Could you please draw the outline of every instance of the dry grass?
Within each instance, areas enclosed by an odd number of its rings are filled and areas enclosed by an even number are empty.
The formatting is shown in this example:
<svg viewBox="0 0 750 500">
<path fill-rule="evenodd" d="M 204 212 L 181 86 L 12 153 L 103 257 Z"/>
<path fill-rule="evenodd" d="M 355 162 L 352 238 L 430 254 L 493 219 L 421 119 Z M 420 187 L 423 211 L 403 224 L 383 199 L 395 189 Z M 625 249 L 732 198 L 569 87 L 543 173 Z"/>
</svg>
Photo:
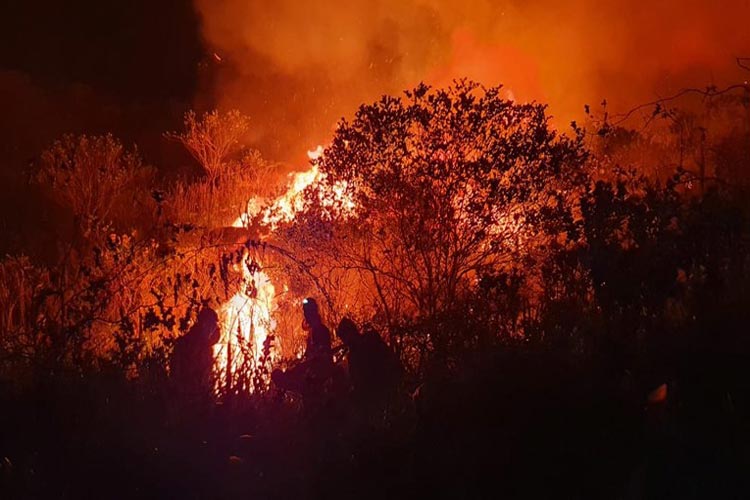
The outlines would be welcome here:
<svg viewBox="0 0 750 500">
<path fill-rule="evenodd" d="M 276 166 L 262 161 L 257 154 L 253 154 L 229 168 L 222 176 L 213 180 L 205 178 L 196 182 L 178 181 L 170 190 L 164 208 L 164 215 L 168 221 L 175 223 L 186 223 L 205 228 L 228 226 L 247 210 L 247 202 L 252 198 L 268 196 L 278 181 Z"/>
</svg>

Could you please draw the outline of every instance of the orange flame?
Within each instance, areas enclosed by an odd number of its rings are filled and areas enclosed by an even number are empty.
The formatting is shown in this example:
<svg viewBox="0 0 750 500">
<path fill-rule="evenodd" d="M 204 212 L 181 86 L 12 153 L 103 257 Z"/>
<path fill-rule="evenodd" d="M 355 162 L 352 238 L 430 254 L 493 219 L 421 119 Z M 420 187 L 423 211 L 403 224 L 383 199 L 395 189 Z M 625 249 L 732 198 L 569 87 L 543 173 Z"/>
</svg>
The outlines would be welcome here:
<svg viewBox="0 0 750 500">
<path fill-rule="evenodd" d="M 217 374 L 217 390 L 228 385 L 241 374 L 241 370 L 247 367 L 256 367 L 261 361 L 265 341 L 274 330 L 276 326 L 273 316 L 276 306 L 276 288 L 267 275 L 261 270 L 251 272 L 252 266 L 247 266 L 251 258 L 250 254 L 246 251 L 240 264 L 243 273 L 242 288 L 221 307 L 222 324 L 222 333 L 220 341 L 214 348 L 215 370 Z M 303 193 L 307 187 L 318 182 L 323 178 L 316 165 L 307 170 L 290 174 L 287 190 L 280 196 L 270 202 L 254 198 L 250 199 L 247 204 L 247 211 L 232 223 L 232 227 L 247 227 L 251 221 L 259 219 L 262 224 L 273 229 L 280 223 L 291 221 L 305 206 Z M 324 151 L 323 146 L 317 146 L 314 150 L 308 151 L 308 157 L 313 160 L 321 157 Z M 338 184 L 332 188 L 339 201 L 344 198 L 346 185 Z M 271 358 L 275 360 L 280 358 L 281 346 L 276 343 Z M 353 210 L 355 204 L 350 201 L 343 204 L 345 210 Z"/>
<path fill-rule="evenodd" d="M 241 372 L 257 367 L 262 360 L 264 344 L 276 326 L 272 316 L 275 303 L 275 288 L 266 274 L 260 270 L 251 271 L 252 266 L 247 266 L 252 256 L 246 251 L 240 264 L 243 276 L 241 289 L 220 308 L 221 339 L 214 347 L 214 366 L 216 374 L 217 391 L 223 387 L 229 387 Z"/>
</svg>

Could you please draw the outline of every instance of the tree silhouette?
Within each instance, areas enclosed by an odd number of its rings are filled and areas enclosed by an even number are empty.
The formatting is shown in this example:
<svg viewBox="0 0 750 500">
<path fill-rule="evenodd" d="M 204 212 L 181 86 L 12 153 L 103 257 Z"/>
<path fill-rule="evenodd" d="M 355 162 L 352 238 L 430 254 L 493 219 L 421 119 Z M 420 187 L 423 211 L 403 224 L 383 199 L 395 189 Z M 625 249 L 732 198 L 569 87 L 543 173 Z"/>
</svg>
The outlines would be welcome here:
<svg viewBox="0 0 750 500">
<path fill-rule="evenodd" d="M 354 274 L 348 281 L 364 283 L 355 296 L 346 298 L 350 310 L 355 299 L 369 305 L 375 302 L 391 324 L 399 318 L 436 318 L 478 292 L 477 284 L 482 278 L 517 266 L 529 266 L 529 259 L 557 239 L 574 238 L 574 193 L 587 183 L 582 133 L 570 137 L 557 133 L 550 125 L 543 104 L 519 104 L 502 98 L 499 87 L 485 89 L 472 82 L 461 81 L 445 89 L 433 89 L 423 84 L 405 94 L 405 98 L 386 96 L 374 104 L 361 106 L 353 120 L 340 122 L 331 144 L 316 162 L 323 180 L 308 192 L 308 205 L 285 235 L 321 274 Z"/>
<path fill-rule="evenodd" d="M 129 203 L 132 212 L 134 201 L 146 191 L 142 188 L 148 185 L 152 169 L 143 164 L 137 150 L 128 151 L 119 140 L 109 134 L 102 136 L 80 136 L 66 135 L 41 154 L 39 169 L 34 179 L 47 193 L 58 204 L 71 210 L 81 230 L 85 234 L 96 228 L 109 223 L 118 215 L 130 220 L 130 214 L 116 214 L 119 205 L 125 202 Z"/>
<path fill-rule="evenodd" d="M 232 164 L 232 160 L 237 160 L 246 149 L 242 143 L 250 128 L 250 119 L 236 110 L 224 112 L 214 110 L 199 116 L 193 111 L 187 112 L 184 117 L 184 132 L 166 132 L 165 137 L 180 141 L 206 172 L 211 182 L 218 182 Z"/>
</svg>

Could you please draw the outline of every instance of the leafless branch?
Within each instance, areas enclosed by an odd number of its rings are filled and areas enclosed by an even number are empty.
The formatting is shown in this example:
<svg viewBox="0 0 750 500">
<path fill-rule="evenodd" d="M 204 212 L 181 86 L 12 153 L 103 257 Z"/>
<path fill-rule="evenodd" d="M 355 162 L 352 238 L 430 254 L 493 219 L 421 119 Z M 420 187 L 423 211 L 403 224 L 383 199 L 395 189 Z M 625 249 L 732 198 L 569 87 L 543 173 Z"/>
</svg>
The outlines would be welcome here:
<svg viewBox="0 0 750 500">
<path fill-rule="evenodd" d="M 731 92 L 737 90 L 748 90 L 748 84 L 735 84 L 721 89 L 711 86 L 704 89 L 694 88 L 685 88 L 674 94 L 667 97 L 661 98 L 645 103 L 639 105 L 622 114 L 613 115 L 613 118 L 617 118 L 610 124 L 618 125 L 626 121 L 636 113 L 644 109 L 656 107 L 675 100 L 687 95 L 701 95 L 707 98 L 717 97 Z"/>
</svg>

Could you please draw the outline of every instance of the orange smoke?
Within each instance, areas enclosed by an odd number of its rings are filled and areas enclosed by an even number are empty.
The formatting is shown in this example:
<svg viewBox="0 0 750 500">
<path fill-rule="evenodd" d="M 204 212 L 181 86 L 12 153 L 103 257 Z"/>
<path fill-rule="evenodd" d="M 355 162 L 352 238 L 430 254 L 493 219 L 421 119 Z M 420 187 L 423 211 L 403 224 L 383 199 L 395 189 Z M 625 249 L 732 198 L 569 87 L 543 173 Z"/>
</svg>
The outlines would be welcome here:
<svg viewBox="0 0 750 500">
<path fill-rule="evenodd" d="M 736 0 L 714 3 L 701 0 L 668 0 L 648 3 L 625 0 L 598 1 L 590 0 L 521 2 L 514 0 L 436 0 L 327 0 L 305 3 L 289 0 L 262 2 L 258 0 L 195 0 L 208 49 L 221 57 L 215 81 L 205 92 L 213 95 L 220 106 L 239 107 L 254 118 L 257 144 L 268 157 L 299 162 L 304 159 L 304 145 L 325 142 L 339 117 L 351 114 L 360 103 L 374 100 L 384 93 L 398 93 L 422 80 L 440 85 L 456 77 L 471 77 L 486 85 L 505 84 L 519 100 L 539 99 L 549 103 L 560 124 L 579 117 L 584 104 L 596 104 L 606 97 L 616 112 L 681 88 L 736 83 L 749 76 L 735 65 L 735 56 L 750 56 L 750 41 L 745 24 L 750 17 L 750 1 Z"/>
</svg>

